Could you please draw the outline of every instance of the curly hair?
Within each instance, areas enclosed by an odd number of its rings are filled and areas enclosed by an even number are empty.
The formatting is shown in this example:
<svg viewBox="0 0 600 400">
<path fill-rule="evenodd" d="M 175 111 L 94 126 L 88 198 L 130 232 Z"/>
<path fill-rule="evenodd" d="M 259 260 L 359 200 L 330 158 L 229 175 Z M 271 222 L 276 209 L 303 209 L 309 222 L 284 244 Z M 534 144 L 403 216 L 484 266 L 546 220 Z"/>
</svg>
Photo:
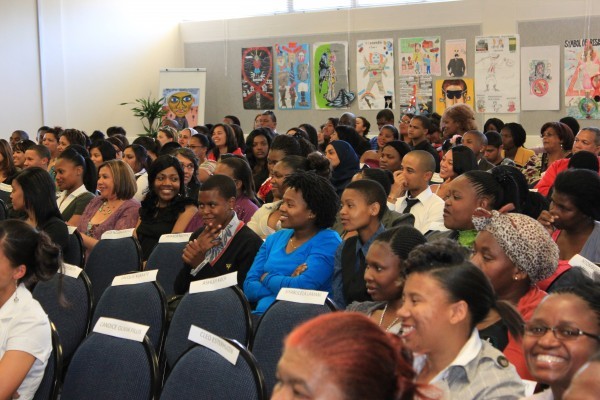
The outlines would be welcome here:
<svg viewBox="0 0 600 400">
<path fill-rule="evenodd" d="M 284 182 L 286 187 L 296 190 L 300 192 L 309 209 L 316 215 L 315 220 L 315 226 L 320 229 L 330 228 L 335 222 L 337 213 L 340 206 L 340 202 L 335 190 L 329 180 L 312 172 L 308 172 L 298 171 L 287 177 Z"/>
</svg>

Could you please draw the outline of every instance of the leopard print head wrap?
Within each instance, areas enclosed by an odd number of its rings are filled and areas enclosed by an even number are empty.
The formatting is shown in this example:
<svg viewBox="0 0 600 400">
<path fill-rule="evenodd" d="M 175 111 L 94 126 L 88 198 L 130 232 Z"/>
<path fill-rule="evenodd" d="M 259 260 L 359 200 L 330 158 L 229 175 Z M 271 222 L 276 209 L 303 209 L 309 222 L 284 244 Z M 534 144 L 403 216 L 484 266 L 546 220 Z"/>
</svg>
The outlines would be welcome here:
<svg viewBox="0 0 600 400">
<path fill-rule="evenodd" d="M 477 231 L 486 231 L 492 234 L 505 253 L 520 271 L 527 273 L 532 282 L 536 283 L 550 277 L 556 270 L 559 258 L 559 249 L 545 228 L 537 221 L 526 215 L 514 213 L 508 214 L 502 214 L 494 210 L 490 212 L 482 209 L 477 209 L 472 219 Z"/>
</svg>

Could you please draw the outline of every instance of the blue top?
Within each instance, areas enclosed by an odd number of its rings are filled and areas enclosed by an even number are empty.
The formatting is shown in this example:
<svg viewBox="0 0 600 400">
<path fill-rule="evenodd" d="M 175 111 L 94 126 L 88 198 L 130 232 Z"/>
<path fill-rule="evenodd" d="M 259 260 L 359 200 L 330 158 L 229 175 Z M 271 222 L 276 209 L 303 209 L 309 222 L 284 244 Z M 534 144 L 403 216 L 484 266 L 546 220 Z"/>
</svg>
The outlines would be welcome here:
<svg viewBox="0 0 600 400">
<path fill-rule="evenodd" d="M 330 292 L 334 261 L 334 254 L 341 241 L 338 233 L 330 229 L 321 230 L 309 240 L 288 254 L 285 249 L 294 231 L 290 229 L 283 229 L 267 237 L 257 254 L 244 282 L 244 292 L 250 302 L 258 302 L 254 314 L 262 314 L 275 300 L 280 289 L 286 287 L 326 291 Z M 306 263 L 307 269 L 297 277 L 290 277 L 298 266 Z M 267 274 L 261 283 L 261 278 L 264 273 Z"/>
</svg>

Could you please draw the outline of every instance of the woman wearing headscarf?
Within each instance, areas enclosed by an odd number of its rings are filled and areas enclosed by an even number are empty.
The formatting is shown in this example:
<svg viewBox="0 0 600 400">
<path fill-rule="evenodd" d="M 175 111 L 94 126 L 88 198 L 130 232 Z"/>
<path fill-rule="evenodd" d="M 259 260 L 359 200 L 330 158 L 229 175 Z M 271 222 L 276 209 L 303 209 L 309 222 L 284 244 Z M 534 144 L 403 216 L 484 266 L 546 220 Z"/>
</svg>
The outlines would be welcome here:
<svg viewBox="0 0 600 400">
<path fill-rule="evenodd" d="M 328 144 L 326 150 L 326 156 L 330 162 L 332 170 L 331 182 L 335 188 L 337 193 L 340 198 L 343 191 L 352 178 L 359 170 L 359 160 L 356 153 L 350 144 L 341 140 L 337 140 Z"/>
</svg>

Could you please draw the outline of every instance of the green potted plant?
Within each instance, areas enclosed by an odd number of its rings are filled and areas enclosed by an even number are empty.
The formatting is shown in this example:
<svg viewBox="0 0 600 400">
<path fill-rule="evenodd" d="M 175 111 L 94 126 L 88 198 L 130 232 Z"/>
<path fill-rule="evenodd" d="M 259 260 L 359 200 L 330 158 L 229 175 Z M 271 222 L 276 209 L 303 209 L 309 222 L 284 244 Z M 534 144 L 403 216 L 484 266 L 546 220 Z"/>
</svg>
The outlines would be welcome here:
<svg viewBox="0 0 600 400">
<path fill-rule="evenodd" d="M 121 103 L 121 105 L 126 105 L 135 104 L 135 106 L 131 108 L 134 116 L 142 120 L 142 123 L 145 133 L 138 135 L 141 136 L 149 136 L 155 138 L 158 132 L 158 128 L 160 127 L 162 119 L 168 112 L 163 108 L 164 102 L 164 97 L 157 100 L 151 99 L 149 95 L 147 99 L 141 98 L 136 99 L 134 103 Z"/>
</svg>

